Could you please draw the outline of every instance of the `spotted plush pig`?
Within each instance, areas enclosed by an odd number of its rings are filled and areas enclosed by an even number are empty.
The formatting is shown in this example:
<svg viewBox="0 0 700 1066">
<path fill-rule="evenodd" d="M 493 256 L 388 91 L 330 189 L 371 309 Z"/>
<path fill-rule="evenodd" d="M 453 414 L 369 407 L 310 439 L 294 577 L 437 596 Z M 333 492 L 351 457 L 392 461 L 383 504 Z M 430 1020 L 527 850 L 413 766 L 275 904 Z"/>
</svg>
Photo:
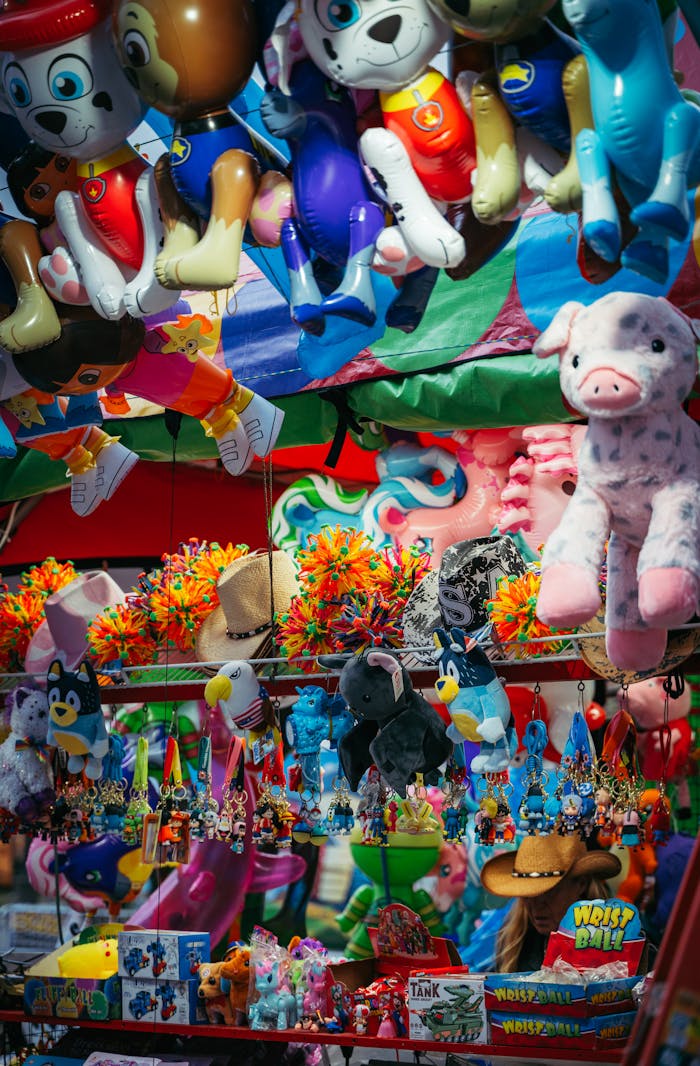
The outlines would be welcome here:
<svg viewBox="0 0 700 1066">
<path fill-rule="evenodd" d="M 608 540 L 606 599 L 606 643 L 608 659 L 620 669 L 645 670 L 657 667 L 665 652 L 668 628 L 687 622 L 698 609 L 700 586 L 700 429 L 681 408 L 698 371 L 696 342 L 700 323 L 693 323 L 663 298 L 623 292 L 609 294 L 587 307 L 572 301 L 563 306 L 534 346 L 538 357 L 559 353 L 561 390 L 571 405 L 589 420 L 579 457 L 577 487 L 560 522 L 547 541 L 542 561 L 542 581 L 536 610 L 540 620 L 562 629 L 591 620 L 600 607 L 599 576 Z"/>
</svg>

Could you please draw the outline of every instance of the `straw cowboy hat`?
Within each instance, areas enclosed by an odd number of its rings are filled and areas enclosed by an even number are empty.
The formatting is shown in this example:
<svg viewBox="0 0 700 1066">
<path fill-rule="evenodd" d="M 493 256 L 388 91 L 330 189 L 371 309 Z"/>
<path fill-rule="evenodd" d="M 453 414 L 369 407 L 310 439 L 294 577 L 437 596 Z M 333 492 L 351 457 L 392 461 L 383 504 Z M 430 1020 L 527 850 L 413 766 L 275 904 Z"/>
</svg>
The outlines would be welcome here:
<svg viewBox="0 0 700 1066">
<path fill-rule="evenodd" d="M 226 662 L 234 660 L 255 658 L 268 644 L 272 628 L 272 612 L 287 610 L 293 598 L 300 593 L 294 562 L 285 551 L 273 551 L 270 556 L 265 552 L 247 554 L 236 559 L 224 570 L 217 584 L 219 605 L 203 622 L 196 638 L 196 654 L 200 662 Z"/>
<path fill-rule="evenodd" d="M 700 628 L 669 631 L 666 649 L 662 660 L 657 666 L 645 671 L 626 671 L 614 666 L 607 657 L 605 641 L 605 606 L 604 603 L 594 618 L 578 627 L 578 633 L 603 633 L 599 638 L 583 639 L 579 642 L 581 656 L 588 666 L 601 677 L 619 684 L 632 684 L 651 677 L 669 673 L 677 668 L 700 648 Z"/>
<path fill-rule="evenodd" d="M 481 880 L 484 887 L 495 895 L 505 897 L 534 897 L 542 894 L 558 884 L 565 876 L 607 879 L 619 874 L 621 867 L 620 859 L 608 852 L 601 850 L 589 851 L 579 835 L 564 836 L 555 833 L 548 835 L 534 835 L 524 837 L 517 850 L 501 854 L 487 861 L 481 871 Z"/>
<path fill-rule="evenodd" d="M 489 616 L 484 604 L 495 595 L 498 581 L 510 575 L 522 575 L 527 567 L 515 542 L 507 534 L 464 540 L 451 545 L 445 550 L 438 570 L 429 571 L 412 592 L 406 604 L 402 619 L 405 647 L 426 647 L 426 654 L 420 653 L 414 657 L 420 662 L 432 662 L 433 633 L 435 629 L 457 627 L 472 634 L 489 624 Z"/>
<path fill-rule="evenodd" d="M 45 618 L 30 641 L 25 658 L 25 671 L 30 674 L 45 674 L 54 659 L 60 659 L 67 670 L 71 671 L 88 655 L 87 630 L 93 619 L 105 609 L 125 602 L 125 593 L 109 574 L 101 569 L 82 573 L 46 599 L 44 606 Z"/>
</svg>

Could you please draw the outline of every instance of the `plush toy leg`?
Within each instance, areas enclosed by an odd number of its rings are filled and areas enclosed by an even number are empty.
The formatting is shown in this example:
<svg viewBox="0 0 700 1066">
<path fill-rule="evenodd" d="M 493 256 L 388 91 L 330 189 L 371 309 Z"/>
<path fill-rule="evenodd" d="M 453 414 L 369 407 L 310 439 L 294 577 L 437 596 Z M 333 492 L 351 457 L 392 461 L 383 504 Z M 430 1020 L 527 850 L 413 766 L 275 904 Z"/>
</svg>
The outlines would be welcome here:
<svg viewBox="0 0 700 1066">
<path fill-rule="evenodd" d="M 677 568 L 653 568 L 642 574 L 639 580 L 639 604 L 641 614 L 650 625 L 666 628 L 671 628 L 689 621 L 698 610 L 698 598 L 700 591 L 700 582 L 696 576 L 686 570 Z"/>
<path fill-rule="evenodd" d="M 107 320 L 117 320 L 125 314 L 123 300 L 125 280 L 118 263 L 100 246 L 99 239 L 83 212 L 79 196 L 64 190 L 57 196 L 55 211 L 57 221 L 77 264 L 79 273 L 85 286 L 90 303 L 95 311 Z"/>
<path fill-rule="evenodd" d="M 471 107 L 476 143 L 477 176 L 471 201 L 474 214 L 481 223 L 494 224 L 503 220 L 517 206 L 521 189 L 521 176 L 513 120 L 501 98 L 494 76 L 484 75 L 475 82 L 471 91 Z"/>
<path fill-rule="evenodd" d="M 142 266 L 136 275 L 126 286 L 124 293 L 124 303 L 127 311 L 134 319 L 156 314 L 169 308 L 179 299 L 180 294 L 178 290 L 166 289 L 158 281 L 154 272 L 154 263 L 163 239 L 163 225 L 159 215 L 158 199 L 153 171 L 149 168 L 139 177 L 135 191 L 135 197 L 141 221 L 144 238 L 144 252 Z"/>
<path fill-rule="evenodd" d="M 639 556 L 639 611 L 646 624 L 654 627 L 669 628 L 686 622 L 698 611 L 698 598 L 700 591 L 700 506 L 697 495 L 697 484 L 691 483 L 662 488 L 654 497 L 652 514 L 646 539 Z"/>
<path fill-rule="evenodd" d="M 384 226 L 384 215 L 379 206 L 368 201 L 361 201 L 352 206 L 349 217 L 349 253 L 343 278 L 339 287 L 323 300 L 322 307 L 325 313 L 349 319 L 371 327 L 376 322 L 376 305 L 370 270 L 374 255 L 376 239 Z"/>
<path fill-rule="evenodd" d="M 666 628 L 648 628 L 639 611 L 637 575 L 639 554 L 637 549 L 613 533 L 610 538 L 608 549 L 606 594 L 606 653 L 611 663 L 623 670 L 652 670 L 662 659 L 667 643 Z"/>
<path fill-rule="evenodd" d="M 542 577 L 537 604 L 537 616 L 545 623 L 558 628 L 578 625 L 592 618 L 600 606 L 598 583 L 609 526 L 609 514 L 607 506 L 589 486 L 580 482 L 559 524 L 548 539 L 542 558 Z"/>
<path fill-rule="evenodd" d="M 592 129 L 583 129 L 575 139 L 576 158 L 581 181 L 582 191 L 583 236 L 587 244 L 606 262 L 615 262 L 620 255 L 621 245 L 621 228 L 617 209 L 612 191 L 612 181 L 609 163 L 600 136 Z"/>
<path fill-rule="evenodd" d="M 314 275 L 308 247 L 294 218 L 290 218 L 283 223 L 281 231 L 281 245 L 290 280 L 290 308 L 292 320 L 301 328 L 313 335 L 319 336 L 324 332 L 325 324 L 321 303 L 323 298 Z"/>
<path fill-rule="evenodd" d="M 437 267 L 456 266 L 465 256 L 464 240 L 443 217 L 428 195 L 413 169 L 409 155 L 398 137 L 386 129 L 373 127 L 365 131 L 360 138 L 360 147 L 364 159 L 394 210 L 397 223 L 411 249 L 426 264 Z"/>
<path fill-rule="evenodd" d="M 159 281 L 168 288 L 191 288 L 199 290 L 216 290 L 232 286 L 237 278 L 244 231 L 258 186 L 260 178 L 259 164 L 252 154 L 238 149 L 229 149 L 218 158 L 211 169 L 212 207 L 206 230 L 196 246 L 179 257 L 167 260 L 161 255 L 156 260 L 155 271 Z"/>
<path fill-rule="evenodd" d="M 591 109 L 588 70 L 584 56 L 579 55 L 566 65 L 562 78 L 562 88 L 566 103 L 571 133 L 571 152 L 565 165 L 549 183 L 545 192 L 545 200 L 553 210 L 564 213 L 580 210 L 582 200 L 582 181 L 577 160 L 577 138 L 581 130 L 594 130 L 594 123 Z"/>
<path fill-rule="evenodd" d="M 667 112 L 664 123 L 662 164 L 656 185 L 647 201 L 637 206 L 632 213 L 632 222 L 643 227 L 651 227 L 672 239 L 683 241 L 687 233 L 690 219 L 688 205 L 688 171 L 697 156 L 700 145 L 700 109 L 686 102 L 681 102 Z"/>
<path fill-rule="evenodd" d="M 27 221 L 13 220 L 0 227 L 0 254 L 8 269 L 17 294 L 17 305 L 14 311 L 0 323 L 0 346 L 13 353 L 43 347 L 60 337 L 61 327 L 56 310 L 39 277 L 39 264 L 42 254 L 36 227 Z"/>
</svg>

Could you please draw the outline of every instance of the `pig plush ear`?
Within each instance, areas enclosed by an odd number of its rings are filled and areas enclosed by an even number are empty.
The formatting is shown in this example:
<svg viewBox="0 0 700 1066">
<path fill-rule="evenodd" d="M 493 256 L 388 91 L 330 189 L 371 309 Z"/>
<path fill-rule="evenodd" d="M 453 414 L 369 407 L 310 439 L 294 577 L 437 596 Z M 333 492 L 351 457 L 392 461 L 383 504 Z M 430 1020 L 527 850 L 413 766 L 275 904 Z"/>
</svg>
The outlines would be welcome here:
<svg viewBox="0 0 700 1066">
<path fill-rule="evenodd" d="M 575 301 L 569 301 L 561 307 L 548 327 L 534 343 L 533 350 L 538 358 L 544 358 L 556 353 L 560 353 L 565 350 L 568 344 L 572 323 L 579 311 L 583 309 L 584 305 Z"/>
</svg>

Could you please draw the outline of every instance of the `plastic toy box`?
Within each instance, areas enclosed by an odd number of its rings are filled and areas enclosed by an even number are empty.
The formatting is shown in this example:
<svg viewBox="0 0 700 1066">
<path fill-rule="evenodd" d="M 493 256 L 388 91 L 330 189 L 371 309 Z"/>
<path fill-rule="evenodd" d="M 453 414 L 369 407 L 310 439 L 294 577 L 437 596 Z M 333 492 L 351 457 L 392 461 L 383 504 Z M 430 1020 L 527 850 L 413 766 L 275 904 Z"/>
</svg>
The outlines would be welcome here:
<svg viewBox="0 0 700 1066">
<path fill-rule="evenodd" d="M 560 1047 L 586 1049 L 615 1046 L 628 1038 L 636 1018 L 636 1011 L 605 1015 L 594 1018 L 576 1017 L 543 1013 L 534 1015 L 517 1012 L 489 1012 L 490 1037 L 491 1043 L 500 1045 L 541 1046 L 550 1041 Z"/>
<path fill-rule="evenodd" d="M 118 936 L 118 973 L 123 977 L 159 978 L 177 981 L 187 981 L 196 977 L 200 964 L 210 961 L 210 936 L 207 932 L 138 930 L 121 931 Z"/>
<path fill-rule="evenodd" d="M 525 974 L 492 974 L 487 977 L 484 984 L 485 1006 L 488 1011 L 505 1011 L 509 1013 L 543 1014 L 582 1018 L 629 1011 L 635 1009 L 631 990 L 639 980 L 638 976 L 581 984 L 551 982 L 532 982 L 524 980 Z"/>
<path fill-rule="evenodd" d="M 470 974 L 466 967 L 462 970 L 455 968 L 447 972 L 413 972 L 408 978 L 409 1035 L 411 1039 L 466 1043 L 487 1043 L 487 1017 L 484 1002 L 484 974 Z"/>
<path fill-rule="evenodd" d="M 70 940 L 27 969 L 24 984 L 24 1008 L 26 1014 L 37 1017 L 53 1017 L 74 1020 L 79 1019 L 103 1021 L 121 1018 L 121 979 L 115 974 L 104 973 L 100 978 L 60 976 L 59 958 L 79 945 L 100 941 L 102 936 L 114 936 L 114 927 L 98 926 L 83 931 L 74 941 Z M 116 971 L 116 958 L 113 969 Z"/>
<path fill-rule="evenodd" d="M 207 1021 L 198 994 L 199 981 L 195 980 L 180 981 L 167 979 L 129 978 L 122 978 L 121 999 L 123 1021 L 179 1025 L 190 1025 Z"/>
</svg>

